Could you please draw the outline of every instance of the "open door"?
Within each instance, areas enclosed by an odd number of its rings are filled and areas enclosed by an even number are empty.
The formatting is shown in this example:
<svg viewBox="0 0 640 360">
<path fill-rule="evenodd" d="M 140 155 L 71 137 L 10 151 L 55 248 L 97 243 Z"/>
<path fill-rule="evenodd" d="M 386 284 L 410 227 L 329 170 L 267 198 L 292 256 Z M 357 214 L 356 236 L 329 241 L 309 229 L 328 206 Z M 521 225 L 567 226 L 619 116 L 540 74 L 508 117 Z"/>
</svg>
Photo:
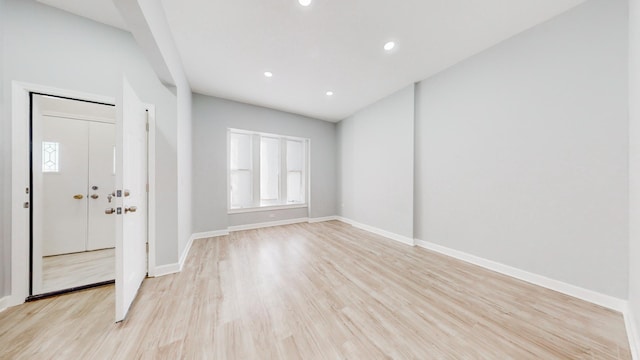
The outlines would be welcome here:
<svg viewBox="0 0 640 360">
<path fill-rule="evenodd" d="M 105 211 L 116 216 L 116 321 L 123 321 L 131 305 L 146 274 L 147 253 L 146 249 L 147 237 L 147 193 L 146 189 L 147 177 L 147 110 L 127 81 L 124 77 L 122 93 L 116 103 L 117 118 L 116 125 L 116 181 L 114 207 Z"/>
</svg>

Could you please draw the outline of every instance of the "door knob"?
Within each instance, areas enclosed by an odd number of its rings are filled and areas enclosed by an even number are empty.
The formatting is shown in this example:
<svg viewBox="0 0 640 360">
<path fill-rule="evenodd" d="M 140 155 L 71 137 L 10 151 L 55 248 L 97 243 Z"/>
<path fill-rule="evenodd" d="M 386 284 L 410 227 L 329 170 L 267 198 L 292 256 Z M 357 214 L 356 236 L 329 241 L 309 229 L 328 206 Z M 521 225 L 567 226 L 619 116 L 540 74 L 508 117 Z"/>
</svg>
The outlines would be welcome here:
<svg viewBox="0 0 640 360">
<path fill-rule="evenodd" d="M 115 213 L 115 209 L 111 208 L 107 208 L 106 210 L 105 208 L 105 214 L 113 214 Z"/>
<path fill-rule="evenodd" d="M 99 195 L 97 194 L 92 194 L 90 197 L 93 199 L 98 199 L 99 197 Z"/>
<path fill-rule="evenodd" d="M 73 196 L 73 198 L 79 200 L 83 199 L 83 195 L 81 194 L 77 194 Z"/>
<path fill-rule="evenodd" d="M 129 206 L 131 207 L 125 208 L 125 214 L 129 212 L 136 212 L 137 208 L 136 206 Z"/>
</svg>

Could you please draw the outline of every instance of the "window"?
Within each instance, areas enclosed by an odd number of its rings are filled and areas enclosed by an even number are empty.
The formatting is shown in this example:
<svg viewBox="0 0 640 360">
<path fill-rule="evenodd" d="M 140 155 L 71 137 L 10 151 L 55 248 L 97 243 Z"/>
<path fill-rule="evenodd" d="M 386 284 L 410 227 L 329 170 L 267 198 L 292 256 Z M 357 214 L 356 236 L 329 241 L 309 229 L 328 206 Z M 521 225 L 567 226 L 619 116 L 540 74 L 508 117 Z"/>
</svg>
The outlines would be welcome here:
<svg viewBox="0 0 640 360">
<path fill-rule="evenodd" d="M 308 139 L 296 138 L 286 136 L 245 131 L 243 130 L 229 129 L 228 142 L 229 166 L 229 211 L 253 211 L 268 207 L 297 207 L 306 206 L 307 168 Z"/>
<path fill-rule="evenodd" d="M 59 142 L 52 142 L 42 141 L 42 172 L 59 172 Z"/>
</svg>

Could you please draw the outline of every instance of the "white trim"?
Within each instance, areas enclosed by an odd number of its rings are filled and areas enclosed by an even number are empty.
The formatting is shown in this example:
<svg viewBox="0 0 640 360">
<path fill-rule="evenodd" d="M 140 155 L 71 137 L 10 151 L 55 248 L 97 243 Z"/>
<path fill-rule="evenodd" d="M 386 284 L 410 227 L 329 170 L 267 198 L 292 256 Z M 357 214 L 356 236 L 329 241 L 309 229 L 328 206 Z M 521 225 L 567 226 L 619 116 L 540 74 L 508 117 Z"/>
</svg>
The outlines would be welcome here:
<svg viewBox="0 0 640 360">
<path fill-rule="evenodd" d="M 626 310 L 623 312 L 626 330 L 630 348 L 632 357 L 632 359 L 636 360 L 640 360 L 640 343 L 638 340 L 639 333 L 636 325 L 635 318 L 634 314 L 630 306 L 627 306 Z"/>
<path fill-rule="evenodd" d="M 299 223 L 307 223 L 309 219 L 307 218 L 300 218 L 296 219 L 292 219 L 268 222 L 249 224 L 234 226 L 229 226 L 228 228 L 229 232 L 237 231 L 248 230 L 263 228 L 277 226 L 294 224 Z"/>
<path fill-rule="evenodd" d="M 159 277 L 172 274 L 178 273 L 181 271 L 180 264 L 178 263 L 174 263 L 172 264 L 163 265 L 157 266 L 155 268 L 155 275 L 152 276 L 154 277 Z"/>
<path fill-rule="evenodd" d="M 414 239 L 401 235 L 397 234 L 381 229 L 368 225 L 360 223 L 350 219 L 338 216 L 336 220 L 349 224 L 357 228 L 382 236 L 409 246 L 415 246 Z"/>
<path fill-rule="evenodd" d="M 595 304 L 624 313 L 627 307 L 627 301 L 607 295 L 566 283 L 540 275 L 529 272 L 470 254 L 449 248 L 433 243 L 416 239 L 416 245 L 420 247 L 446 255 L 502 274 L 540 286 Z"/>
<path fill-rule="evenodd" d="M 179 267 L 180 271 L 182 271 L 190 250 L 192 246 L 194 239 L 194 235 L 192 234 L 189 238 L 185 248 L 180 256 L 179 263 Z"/>
<path fill-rule="evenodd" d="M 10 297 L 9 296 L 5 296 L 5 297 L 0 298 L 0 312 L 1 312 L 7 309 L 9 307 L 8 303 L 9 304 Z"/>
<path fill-rule="evenodd" d="M 306 208 L 309 206 L 306 204 L 292 204 L 288 205 L 283 203 L 282 205 L 272 205 L 256 207 L 238 208 L 228 210 L 227 214 L 234 214 L 265 211 L 280 210 L 293 209 L 302 208 Z"/>
<path fill-rule="evenodd" d="M 191 236 L 194 240 L 199 239 L 211 238 L 216 237 L 229 235 L 229 231 L 227 230 L 218 230 L 216 231 L 212 231 L 195 233 Z"/>
<path fill-rule="evenodd" d="M 338 216 L 325 216 L 327 217 L 310 218 L 308 219 L 308 223 L 316 223 L 329 221 L 338 220 Z"/>
<path fill-rule="evenodd" d="M 115 120 L 113 119 L 89 115 L 82 115 L 72 114 L 54 111 L 49 110 L 41 111 L 42 115 L 51 117 L 68 119 L 77 120 L 81 120 L 95 122 L 115 124 Z"/>
</svg>

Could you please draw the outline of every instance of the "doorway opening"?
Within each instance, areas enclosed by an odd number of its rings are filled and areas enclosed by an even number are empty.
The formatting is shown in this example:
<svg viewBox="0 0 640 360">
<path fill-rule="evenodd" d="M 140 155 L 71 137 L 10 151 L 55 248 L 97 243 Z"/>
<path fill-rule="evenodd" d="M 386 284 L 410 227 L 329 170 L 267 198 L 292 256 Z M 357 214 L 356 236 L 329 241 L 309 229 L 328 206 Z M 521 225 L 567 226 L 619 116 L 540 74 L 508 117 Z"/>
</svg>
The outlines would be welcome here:
<svg viewBox="0 0 640 360">
<path fill-rule="evenodd" d="M 96 102 L 30 92 L 30 204 L 30 280 L 28 301 L 67 292 L 113 283 L 115 278 L 115 217 L 104 211 L 111 206 L 115 196 L 115 130 L 116 114 L 114 105 Z"/>
<path fill-rule="evenodd" d="M 116 321 L 124 319 L 144 277 L 156 275 L 155 255 L 155 220 L 156 216 L 155 187 L 155 105 L 141 102 L 124 76 L 122 90 L 117 98 L 35 84 L 12 81 L 12 115 L 11 208 L 11 294 L 7 302 L 7 306 L 15 306 L 38 297 L 33 291 L 33 252 L 32 243 L 36 230 L 31 226 L 37 207 L 31 206 L 43 202 L 33 190 L 34 181 L 33 166 L 43 166 L 43 160 L 48 167 L 44 170 L 54 172 L 58 161 L 58 172 L 64 167 L 60 144 L 48 144 L 46 157 L 41 142 L 37 155 L 32 145 L 38 129 L 32 128 L 32 96 L 40 95 L 58 99 L 74 100 L 79 104 L 100 104 L 116 108 L 115 134 L 116 154 L 115 196 L 112 207 L 101 210 L 115 216 L 115 269 Z M 100 185 L 92 192 L 94 185 L 89 185 L 85 193 L 72 193 L 71 200 L 108 200 L 108 195 L 96 192 L 105 190 Z M 55 202 L 51 207 L 61 213 L 66 210 Z M 91 248 L 87 238 L 84 253 Z M 78 290 L 86 286 L 81 284 L 70 290 Z M 76 199 L 74 195 L 83 195 L 83 199 Z M 95 194 L 99 195 L 97 199 L 90 198 Z M 55 151 L 59 151 L 57 160 Z M 64 222 L 53 222 L 57 225 Z"/>
</svg>

